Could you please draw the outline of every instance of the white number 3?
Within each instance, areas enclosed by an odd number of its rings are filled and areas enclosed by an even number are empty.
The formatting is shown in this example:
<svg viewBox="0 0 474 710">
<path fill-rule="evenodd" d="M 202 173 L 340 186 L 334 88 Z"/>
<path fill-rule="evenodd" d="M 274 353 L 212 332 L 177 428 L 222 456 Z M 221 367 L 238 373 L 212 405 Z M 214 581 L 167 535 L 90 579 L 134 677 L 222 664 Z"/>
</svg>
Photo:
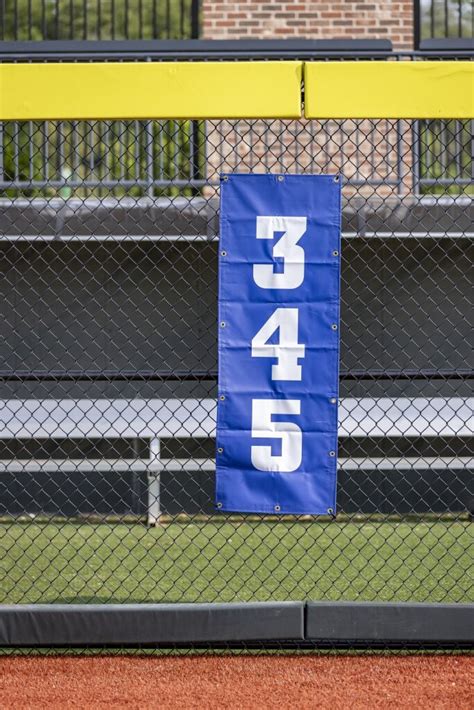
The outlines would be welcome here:
<svg viewBox="0 0 474 710">
<path fill-rule="evenodd" d="M 269 289 L 297 289 L 304 281 L 304 249 L 297 244 L 307 229 L 307 218 L 294 216 L 256 216 L 256 239 L 273 239 L 275 233 L 284 233 L 274 245 L 272 251 L 273 257 L 283 258 L 283 268 L 281 272 L 275 272 L 275 264 L 254 264 L 253 269 L 254 280 L 258 287 Z"/>
</svg>

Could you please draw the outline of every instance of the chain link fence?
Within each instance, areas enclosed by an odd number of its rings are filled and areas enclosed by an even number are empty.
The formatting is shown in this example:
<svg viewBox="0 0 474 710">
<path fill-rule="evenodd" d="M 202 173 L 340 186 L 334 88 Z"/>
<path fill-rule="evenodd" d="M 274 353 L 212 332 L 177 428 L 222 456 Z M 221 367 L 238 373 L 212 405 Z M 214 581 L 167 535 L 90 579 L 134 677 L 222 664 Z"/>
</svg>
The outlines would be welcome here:
<svg viewBox="0 0 474 710">
<path fill-rule="evenodd" d="M 12 123 L 3 125 L 0 176 L 1 321 L 0 420 L 0 603 L 157 602 L 327 600 L 472 602 L 473 423 L 472 298 L 473 224 L 472 159 L 465 149 L 472 137 L 468 123 L 432 121 L 420 132 L 430 153 L 430 179 L 421 190 L 417 159 L 418 121 L 365 120 L 357 121 L 248 121 L 46 122 Z M 339 428 L 338 514 L 333 518 L 285 517 L 216 514 L 214 506 L 214 447 L 216 400 L 217 316 L 218 178 L 220 171 L 343 173 L 342 298 Z"/>
</svg>

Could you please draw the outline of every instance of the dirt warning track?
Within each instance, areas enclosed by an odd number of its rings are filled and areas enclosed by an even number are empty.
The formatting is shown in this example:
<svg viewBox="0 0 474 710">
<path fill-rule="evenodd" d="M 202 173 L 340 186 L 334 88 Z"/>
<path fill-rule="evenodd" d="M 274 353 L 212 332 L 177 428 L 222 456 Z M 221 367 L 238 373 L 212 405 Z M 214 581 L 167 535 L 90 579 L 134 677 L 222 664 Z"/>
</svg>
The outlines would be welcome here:
<svg viewBox="0 0 474 710">
<path fill-rule="evenodd" d="M 346 709 L 419 708 L 470 710 L 474 707 L 474 656 L 306 656 L 266 657 L 262 656 L 128 657 L 59 657 L 0 657 L 0 707 L 4 710 L 12 708 L 187 708 L 312 708 L 338 710 Z"/>
</svg>

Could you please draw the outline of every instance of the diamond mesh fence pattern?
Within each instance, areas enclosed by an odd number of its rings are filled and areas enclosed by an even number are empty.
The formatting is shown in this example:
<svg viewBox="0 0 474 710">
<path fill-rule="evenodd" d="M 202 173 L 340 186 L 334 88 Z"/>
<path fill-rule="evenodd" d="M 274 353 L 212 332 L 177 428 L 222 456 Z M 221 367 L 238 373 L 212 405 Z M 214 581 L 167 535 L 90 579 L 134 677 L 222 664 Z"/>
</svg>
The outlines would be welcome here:
<svg viewBox="0 0 474 710">
<path fill-rule="evenodd" d="M 374 121 L 275 121 L 58 122 L 14 123 L 3 126 L 0 211 L 1 289 L 0 394 L 0 603 L 72 602 L 167 602 L 289 600 L 469 601 L 472 593 L 473 430 L 472 296 L 473 222 L 471 167 L 465 153 L 469 125 L 457 122 Z M 217 339 L 216 326 L 219 171 L 341 172 L 344 178 L 338 510 L 336 518 L 284 517 L 215 514 L 213 503 Z M 431 157 L 419 162 L 420 135 Z M 420 187 L 422 170 L 431 182 Z"/>
</svg>

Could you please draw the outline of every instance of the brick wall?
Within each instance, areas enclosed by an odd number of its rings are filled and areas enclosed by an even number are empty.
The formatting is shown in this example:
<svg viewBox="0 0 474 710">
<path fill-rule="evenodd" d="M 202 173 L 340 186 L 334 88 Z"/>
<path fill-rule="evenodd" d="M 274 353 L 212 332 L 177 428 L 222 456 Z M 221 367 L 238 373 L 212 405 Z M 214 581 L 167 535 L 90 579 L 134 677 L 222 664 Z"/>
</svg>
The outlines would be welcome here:
<svg viewBox="0 0 474 710">
<path fill-rule="evenodd" d="M 332 2 L 328 0 L 285 0 L 273 2 L 269 0 L 202 0 L 202 37 L 209 39 L 270 38 L 289 38 L 296 37 L 312 39 L 354 38 L 391 39 L 395 48 L 413 49 L 413 0 L 348 0 L 344 2 Z"/>
<path fill-rule="evenodd" d="M 410 192 L 412 155 L 410 134 L 405 124 L 387 121 L 239 121 L 207 122 L 208 159 L 207 166 L 208 178 L 216 180 L 219 171 L 239 171 L 342 172 L 345 180 L 357 180 L 359 194 L 390 194 L 397 189 L 394 182 L 401 180 L 400 193 Z M 413 45 L 413 0 L 335 1 L 319 0 L 202 0 L 202 37 L 210 39 L 264 38 L 268 39 L 297 37 L 310 39 L 353 38 L 391 39 L 395 49 L 411 49 Z M 398 131 L 403 129 L 403 140 L 399 139 Z M 354 191 L 346 187 L 348 195 Z"/>
</svg>

